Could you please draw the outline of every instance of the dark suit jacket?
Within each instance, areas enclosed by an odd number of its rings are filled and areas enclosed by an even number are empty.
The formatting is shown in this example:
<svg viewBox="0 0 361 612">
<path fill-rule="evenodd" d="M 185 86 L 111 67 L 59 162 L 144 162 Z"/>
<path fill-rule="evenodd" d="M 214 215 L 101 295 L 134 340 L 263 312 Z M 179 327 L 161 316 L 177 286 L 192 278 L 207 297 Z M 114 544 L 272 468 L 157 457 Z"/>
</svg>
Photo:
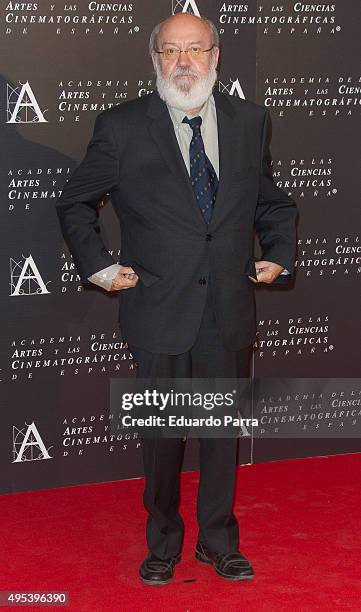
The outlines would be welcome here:
<svg viewBox="0 0 361 612">
<path fill-rule="evenodd" d="M 296 204 L 273 181 L 269 166 L 268 132 L 269 114 L 265 107 L 246 100 L 215 92 L 219 143 L 220 181 L 212 218 L 207 227 L 196 201 L 167 107 L 155 91 L 149 95 L 105 110 L 96 117 L 94 132 L 84 159 L 72 175 L 56 205 L 62 231 L 82 281 L 86 283 L 89 276 L 115 262 L 100 236 L 97 202 L 106 192 L 111 194 L 113 207 L 119 219 L 121 232 L 121 263 L 131 265 L 140 278 L 135 287 L 119 291 L 119 322 L 123 339 L 134 345 L 155 352 L 177 354 L 188 350 L 195 340 L 200 323 L 207 290 L 205 281 L 210 273 L 214 291 L 217 319 L 224 346 L 231 351 L 252 344 L 256 333 L 254 285 L 247 275 L 254 275 L 253 236 L 256 229 L 262 250 L 262 258 L 279 264 L 293 272 L 296 241 L 295 223 L 297 214 Z"/>
</svg>

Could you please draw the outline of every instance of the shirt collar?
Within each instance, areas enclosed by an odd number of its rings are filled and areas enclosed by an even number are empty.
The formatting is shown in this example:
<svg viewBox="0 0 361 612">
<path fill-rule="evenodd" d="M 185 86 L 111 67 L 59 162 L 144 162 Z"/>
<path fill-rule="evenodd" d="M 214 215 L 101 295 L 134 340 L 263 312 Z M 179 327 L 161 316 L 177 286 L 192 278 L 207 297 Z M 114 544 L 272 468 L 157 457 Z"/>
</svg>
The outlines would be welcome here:
<svg viewBox="0 0 361 612">
<path fill-rule="evenodd" d="M 183 118 L 187 116 L 187 112 L 174 107 L 167 104 L 167 106 L 173 122 L 178 129 L 182 125 L 188 125 L 186 124 L 182 124 Z M 196 116 L 200 116 L 202 119 L 202 125 L 210 109 L 210 105 L 215 103 L 214 98 L 212 93 L 211 95 L 206 101 Z M 192 116 L 188 117 L 191 118 Z"/>
</svg>

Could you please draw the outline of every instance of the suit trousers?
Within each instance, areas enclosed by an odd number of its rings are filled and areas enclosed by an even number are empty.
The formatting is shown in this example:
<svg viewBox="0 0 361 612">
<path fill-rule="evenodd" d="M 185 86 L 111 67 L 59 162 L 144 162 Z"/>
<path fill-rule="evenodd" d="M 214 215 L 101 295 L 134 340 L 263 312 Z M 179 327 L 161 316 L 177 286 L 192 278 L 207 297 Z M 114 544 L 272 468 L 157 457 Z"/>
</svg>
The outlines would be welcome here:
<svg viewBox="0 0 361 612">
<path fill-rule="evenodd" d="M 146 527 L 146 539 L 149 550 L 159 558 L 164 559 L 177 555 L 181 551 L 184 537 L 184 522 L 179 512 L 180 494 L 180 479 L 185 443 L 182 438 L 158 438 L 142 438 L 142 450 L 145 480 L 143 500 L 148 516 Z M 233 507 L 237 459 L 237 448 L 238 438 L 211 438 L 199 437 L 200 465 L 200 475 L 197 500 L 198 537 L 199 541 L 215 552 L 226 553 L 238 550 L 239 542 L 239 530 Z M 224 348 L 218 332 L 214 308 L 212 287 L 208 277 L 206 287 L 199 287 L 207 291 L 206 301 L 198 334 L 192 347 L 184 353 L 173 355 L 153 353 L 139 347 L 128 345 L 136 364 L 136 375 L 142 377 L 223 378 L 221 377 L 244 378 L 249 376 L 249 367 L 252 345 L 236 351 L 229 351 Z"/>
</svg>

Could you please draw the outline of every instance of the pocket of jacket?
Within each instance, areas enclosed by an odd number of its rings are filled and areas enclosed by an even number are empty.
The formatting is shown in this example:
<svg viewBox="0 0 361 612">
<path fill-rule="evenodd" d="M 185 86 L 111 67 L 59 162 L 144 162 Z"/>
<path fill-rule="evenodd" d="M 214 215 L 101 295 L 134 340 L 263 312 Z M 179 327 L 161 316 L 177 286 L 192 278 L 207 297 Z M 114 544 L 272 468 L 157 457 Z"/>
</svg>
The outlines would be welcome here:
<svg viewBox="0 0 361 612">
<path fill-rule="evenodd" d="M 139 277 L 140 281 L 147 287 L 152 285 L 159 280 L 163 277 L 161 277 L 151 272 L 145 268 L 141 265 L 135 262 L 132 262 L 127 265 L 131 266 Z"/>
<path fill-rule="evenodd" d="M 255 264 L 256 258 L 253 256 L 251 256 L 248 260 L 246 265 L 244 273 L 248 276 L 252 276 L 255 279 L 257 279 L 257 273 Z"/>
</svg>

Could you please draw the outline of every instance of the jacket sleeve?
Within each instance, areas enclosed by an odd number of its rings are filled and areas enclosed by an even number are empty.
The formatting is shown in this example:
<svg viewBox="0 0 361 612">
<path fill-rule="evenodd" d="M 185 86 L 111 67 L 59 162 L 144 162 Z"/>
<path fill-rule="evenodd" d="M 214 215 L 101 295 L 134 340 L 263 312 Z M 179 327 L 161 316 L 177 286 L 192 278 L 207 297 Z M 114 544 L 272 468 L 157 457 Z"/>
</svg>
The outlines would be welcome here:
<svg viewBox="0 0 361 612">
<path fill-rule="evenodd" d="M 64 239 L 73 257 L 74 263 L 82 282 L 89 283 L 88 278 L 94 273 L 116 263 L 108 251 L 101 237 L 99 221 L 98 202 L 106 193 L 111 193 L 117 188 L 119 167 L 119 159 L 109 115 L 106 111 L 102 111 L 96 118 L 92 137 L 88 145 L 84 159 L 75 170 L 65 186 L 60 197 L 56 203 L 56 209 Z"/>
<path fill-rule="evenodd" d="M 266 108 L 262 131 L 260 177 L 258 199 L 255 215 L 255 228 L 262 251 L 262 260 L 278 263 L 291 274 L 278 278 L 273 282 L 283 282 L 293 276 L 296 253 L 296 225 L 298 214 L 296 203 L 282 189 L 277 186 L 273 180 L 270 162 L 271 158 L 269 146 L 270 134 L 270 118 L 268 109 Z"/>
</svg>

